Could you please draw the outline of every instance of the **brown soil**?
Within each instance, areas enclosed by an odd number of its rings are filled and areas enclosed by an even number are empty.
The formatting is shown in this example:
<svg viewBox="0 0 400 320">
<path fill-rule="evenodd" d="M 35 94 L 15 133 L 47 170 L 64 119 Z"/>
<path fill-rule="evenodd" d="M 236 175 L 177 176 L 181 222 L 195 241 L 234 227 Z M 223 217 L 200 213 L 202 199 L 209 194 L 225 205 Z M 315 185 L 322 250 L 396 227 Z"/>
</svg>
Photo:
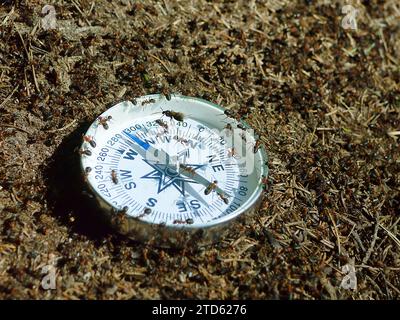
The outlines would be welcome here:
<svg viewBox="0 0 400 320">
<path fill-rule="evenodd" d="M 123 1 L 56 1 L 57 29 L 45 31 L 40 24 L 43 1 L 2 1 L 0 12 L 0 298 L 56 299 L 202 298 L 237 299 L 248 298 L 333 299 L 392 299 L 400 297 L 400 173 L 400 85 L 400 7 L 397 0 L 352 2 L 359 9 L 357 30 L 346 30 L 341 27 L 343 1 Z M 163 250 L 129 241 L 112 233 L 81 200 L 75 149 L 81 142 L 81 134 L 98 114 L 117 101 L 160 91 L 160 87 L 187 95 L 201 97 L 238 111 L 259 131 L 270 158 L 271 186 L 260 211 L 231 236 L 216 245 L 199 250 Z M 57 267 L 57 290 L 41 289 L 42 267 L 53 260 Z M 343 277 L 342 266 L 354 262 L 358 283 L 355 291 L 339 288 Z"/>
</svg>

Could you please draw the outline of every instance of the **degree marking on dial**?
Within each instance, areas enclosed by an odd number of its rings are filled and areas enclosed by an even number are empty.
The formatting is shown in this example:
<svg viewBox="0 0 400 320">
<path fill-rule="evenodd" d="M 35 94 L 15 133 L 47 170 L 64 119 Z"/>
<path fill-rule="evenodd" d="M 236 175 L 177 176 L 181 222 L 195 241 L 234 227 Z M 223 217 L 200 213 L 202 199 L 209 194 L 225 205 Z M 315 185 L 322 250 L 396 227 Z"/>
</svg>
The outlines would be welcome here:
<svg viewBox="0 0 400 320">
<path fill-rule="evenodd" d="M 119 157 L 111 154 L 109 154 L 105 157 L 109 158 L 114 159 L 119 159 Z"/>
<path fill-rule="evenodd" d="M 186 132 L 186 137 L 190 132 L 190 131 L 192 124 L 189 124 L 189 126 Z"/>
<path fill-rule="evenodd" d="M 120 194 L 117 194 L 115 197 L 111 198 L 111 202 L 112 201 L 116 199 L 121 197 Z"/>
<path fill-rule="evenodd" d="M 110 163 L 96 162 L 96 165 L 109 166 L 111 167 L 115 164 Z"/>
</svg>

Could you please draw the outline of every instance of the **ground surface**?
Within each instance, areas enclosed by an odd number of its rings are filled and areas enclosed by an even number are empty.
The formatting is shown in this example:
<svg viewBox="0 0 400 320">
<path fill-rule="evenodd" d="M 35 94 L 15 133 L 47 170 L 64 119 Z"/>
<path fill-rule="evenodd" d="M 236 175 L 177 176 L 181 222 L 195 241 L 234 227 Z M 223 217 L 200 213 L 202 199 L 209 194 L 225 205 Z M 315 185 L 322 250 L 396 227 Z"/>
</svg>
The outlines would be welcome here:
<svg viewBox="0 0 400 320">
<path fill-rule="evenodd" d="M 343 2 L 317 1 L 138 1 L 55 1 L 57 29 L 47 31 L 40 27 L 42 1 L 2 1 L 0 12 L 0 298 L 89 298 L 222 298 L 391 299 L 400 297 L 400 173 L 400 149 L 398 139 L 400 127 L 400 6 L 397 0 L 352 2 L 360 11 L 357 17 L 358 30 L 346 30 L 341 27 Z M 159 92 L 160 84 L 172 91 L 204 98 L 247 115 L 248 122 L 258 129 L 270 157 L 271 187 L 259 213 L 219 244 L 199 251 L 154 249 L 114 235 L 92 215 L 80 199 L 74 148 L 81 143 L 81 132 L 112 103 L 144 94 Z M 58 284 L 55 290 L 41 289 L 42 267 L 54 261 Z M 354 263 L 358 282 L 355 291 L 339 288 L 343 277 L 342 266 Z"/>
</svg>

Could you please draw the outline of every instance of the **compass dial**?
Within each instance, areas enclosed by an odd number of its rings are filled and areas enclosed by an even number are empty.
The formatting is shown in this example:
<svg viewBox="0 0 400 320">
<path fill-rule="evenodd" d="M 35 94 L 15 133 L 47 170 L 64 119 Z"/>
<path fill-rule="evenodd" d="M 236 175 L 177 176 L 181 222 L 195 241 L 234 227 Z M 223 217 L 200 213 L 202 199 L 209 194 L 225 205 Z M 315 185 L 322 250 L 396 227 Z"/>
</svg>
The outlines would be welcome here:
<svg viewBox="0 0 400 320">
<path fill-rule="evenodd" d="M 212 227 L 227 222 L 251 207 L 262 194 L 262 180 L 267 174 L 265 153 L 261 150 L 254 153 L 255 138 L 250 129 L 238 129 L 236 120 L 227 118 L 221 108 L 203 100 L 180 96 L 172 96 L 172 100 L 167 100 L 161 95 L 152 95 L 136 99 L 135 104 L 127 101 L 118 104 L 108 110 L 95 121 L 86 132 L 81 150 L 81 162 L 86 181 L 105 207 L 110 207 L 114 215 L 121 213 L 143 225 L 161 225 L 167 228 L 193 230 Z"/>
</svg>

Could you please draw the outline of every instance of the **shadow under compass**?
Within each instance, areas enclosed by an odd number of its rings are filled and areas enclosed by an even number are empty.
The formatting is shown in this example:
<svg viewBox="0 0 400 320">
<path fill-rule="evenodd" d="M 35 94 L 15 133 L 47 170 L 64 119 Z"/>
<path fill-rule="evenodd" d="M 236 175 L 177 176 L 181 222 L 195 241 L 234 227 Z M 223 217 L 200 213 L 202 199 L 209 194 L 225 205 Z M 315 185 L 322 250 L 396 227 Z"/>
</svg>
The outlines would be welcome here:
<svg viewBox="0 0 400 320">
<path fill-rule="evenodd" d="M 47 189 L 45 197 L 52 212 L 61 222 L 69 227 L 71 232 L 80 234 L 96 240 L 104 238 L 112 232 L 112 230 L 85 191 L 86 187 L 81 173 L 79 153 L 78 152 L 82 142 L 82 136 L 90 124 L 83 123 L 62 141 L 53 154 L 47 161 L 45 166 L 44 173 Z"/>
</svg>

